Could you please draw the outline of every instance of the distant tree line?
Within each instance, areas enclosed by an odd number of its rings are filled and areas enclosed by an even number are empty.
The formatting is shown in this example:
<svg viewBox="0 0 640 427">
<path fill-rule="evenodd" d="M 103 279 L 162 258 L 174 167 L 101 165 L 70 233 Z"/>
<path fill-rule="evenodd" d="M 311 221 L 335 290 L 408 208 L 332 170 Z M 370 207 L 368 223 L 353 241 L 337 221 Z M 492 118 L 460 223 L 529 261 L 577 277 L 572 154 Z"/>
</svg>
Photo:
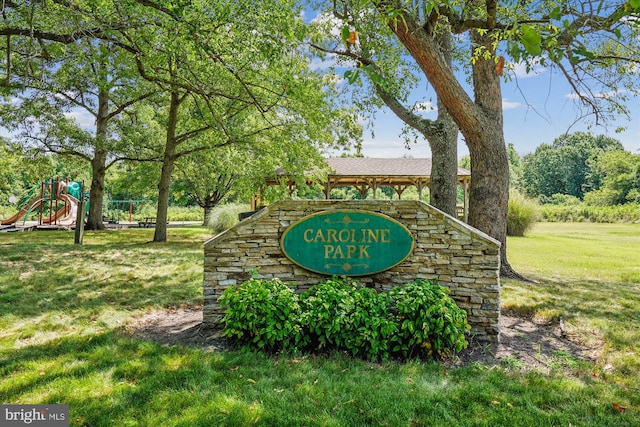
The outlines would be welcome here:
<svg viewBox="0 0 640 427">
<path fill-rule="evenodd" d="M 512 161 L 513 184 L 531 197 L 537 198 L 541 203 L 568 202 L 567 195 L 592 205 L 615 205 L 640 202 L 640 155 L 625 151 L 621 143 L 616 139 L 602 135 L 595 136 L 589 133 L 577 132 L 558 137 L 550 144 L 542 144 L 532 153 L 526 155 L 516 164 Z"/>
</svg>

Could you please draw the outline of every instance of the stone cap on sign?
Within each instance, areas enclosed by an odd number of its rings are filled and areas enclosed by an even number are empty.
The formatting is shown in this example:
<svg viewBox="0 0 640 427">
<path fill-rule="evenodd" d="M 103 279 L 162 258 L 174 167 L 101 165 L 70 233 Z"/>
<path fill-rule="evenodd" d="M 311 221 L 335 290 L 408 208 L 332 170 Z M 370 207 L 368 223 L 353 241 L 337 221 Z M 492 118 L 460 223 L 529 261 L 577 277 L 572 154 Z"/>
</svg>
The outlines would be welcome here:
<svg viewBox="0 0 640 427">
<path fill-rule="evenodd" d="M 490 245 L 495 245 L 499 248 L 501 243 L 487 234 L 424 202 L 415 200 L 288 200 L 274 202 L 241 221 L 229 229 L 222 232 L 208 240 L 204 243 L 204 247 L 215 246 L 216 242 L 220 241 L 237 234 L 238 229 L 243 229 L 257 222 L 264 217 L 269 217 L 271 212 L 280 210 L 290 212 L 300 210 L 300 217 L 319 211 L 335 209 L 361 209 L 384 213 L 392 204 L 396 207 L 425 211 L 434 216 L 438 216 L 452 228 L 464 234 L 472 235 Z M 286 227 L 290 224 L 278 224 Z"/>
</svg>

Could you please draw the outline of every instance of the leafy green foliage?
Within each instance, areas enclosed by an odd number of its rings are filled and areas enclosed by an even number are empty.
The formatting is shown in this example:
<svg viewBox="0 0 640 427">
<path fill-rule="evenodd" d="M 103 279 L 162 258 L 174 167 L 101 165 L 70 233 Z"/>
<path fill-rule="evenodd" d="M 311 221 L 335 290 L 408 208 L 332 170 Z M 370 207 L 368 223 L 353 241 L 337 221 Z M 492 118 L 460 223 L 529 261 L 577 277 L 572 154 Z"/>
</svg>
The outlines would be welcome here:
<svg viewBox="0 0 640 427">
<path fill-rule="evenodd" d="M 542 41 L 541 35 L 532 27 L 528 25 L 522 25 L 522 34 L 521 41 L 526 50 L 530 55 L 537 56 L 542 53 L 542 49 L 541 45 Z"/>
<path fill-rule="evenodd" d="M 600 188 L 585 195 L 585 203 L 593 205 L 617 205 L 632 202 L 639 202 L 638 197 L 640 194 L 640 155 L 635 154 L 625 151 L 614 151 L 604 153 L 599 157 L 597 162 L 591 162 L 592 176 L 599 178 L 602 184 Z"/>
<path fill-rule="evenodd" d="M 298 298 L 294 292 L 276 278 L 271 281 L 252 279 L 238 286 L 232 286 L 225 291 L 219 302 L 228 306 L 224 321 L 224 334 L 246 347 L 253 346 L 261 349 L 308 350 L 343 350 L 354 356 L 372 360 L 384 360 L 390 357 L 436 356 L 444 357 L 467 347 L 464 335 L 470 328 L 466 320 L 466 313 L 458 307 L 443 288 L 428 281 L 418 280 L 394 289 L 387 293 L 364 287 L 352 279 L 334 277 L 313 287 Z"/>
<path fill-rule="evenodd" d="M 507 236 L 523 236 L 533 225 L 537 220 L 539 216 L 537 203 L 533 200 L 526 197 L 516 190 L 511 190 L 508 207 L 507 220 Z"/>
<path fill-rule="evenodd" d="M 578 205 L 582 202 L 580 199 L 574 196 L 563 194 L 558 193 L 550 196 L 542 196 L 538 197 L 538 202 L 544 205 L 562 205 L 569 206 Z"/>
<path fill-rule="evenodd" d="M 544 205 L 540 208 L 542 221 L 555 222 L 583 222 L 606 223 L 635 223 L 640 221 L 640 203 L 629 203 L 622 205 L 605 206 L 589 205 L 585 203 L 580 203 L 571 205 Z"/>
<path fill-rule="evenodd" d="M 390 341 L 393 336 L 397 331 L 397 327 L 387 315 L 387 295 L 379 294 L 373 289 L 362 287 L 352 279 L 334 277 L 314 287 L 304 294 L 302 299 L 303 309 L 302 325 L 314 346 L 319 349 L 330 348 L 344 349 L 353 355 L 363 357 L 372 360 L 388 358 Z"/>
<path fill-rule="evenodd" d="M 571 195 L 582 199 L 585 193 L 600 186 L 599 180 L 592 176 L 592 166 L 603 153 L 608 151 L 623 150 L 622 144 L 615 139 L 602 135 L 596 136 L 580 131 L 570 135 L 564 135 L 554 140 L 553 144 L 542 144 L 532 153 L 523 158 L 521 174 L 521 185 L 528 195 L 536 197 L 541 195 L 548 196 L 559 193 Z"/>
<path fill-rule="evenodd" d="M 405 357 L 416 354 L 439 355 L 446 355 L 452 352 L 458 352 L 467 347 L 467 342 L 463 336 L 471 329 L 466 320 L 466 312 L 458 307 L 448 294 L 446 289 L 436 284 L 426 280 L 416 280 L 404 286 L 393 288 L 389 294 L 390 305 L 389 310 L 395 317 L 400 332 L 391 339 L 394 343 L 393 352 L 401 354 Z"/>
<path fill-rule="evenodd" d="M 289 349 L 296 348 L 302 338 L 299 325 L 300 309 L 299 298 L 295 291 L 278 279 L 264 280 L 253 278 L 237 286 L 228 287 L 218 301 L 222 304 L 228 306 L 224 319 L 224 336 L 232 339 L 246 348 L 254 346 L 260 349 L 269 350 Z"/>
</svg>

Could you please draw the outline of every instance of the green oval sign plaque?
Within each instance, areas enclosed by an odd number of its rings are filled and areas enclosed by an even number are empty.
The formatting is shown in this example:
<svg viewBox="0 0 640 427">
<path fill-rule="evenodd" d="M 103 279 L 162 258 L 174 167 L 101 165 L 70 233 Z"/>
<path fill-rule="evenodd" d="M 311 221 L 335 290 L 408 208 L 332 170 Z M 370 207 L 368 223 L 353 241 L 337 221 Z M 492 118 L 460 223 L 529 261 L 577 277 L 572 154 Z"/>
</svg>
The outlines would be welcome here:
<svg viewBox="0 0 640 427">
<path fill-rule="evenodd" d="M 302 267 L 321 274 L 355 276 L 374 274 L 391 268 L 400 263 L 411 254 L 414 246 L 413 236 L 405 226 L 392 218 L 378 213 L 356 210 L 334 210 L 321 212 L 307 216 L 290 225 L 284 233 L 280 242 L 283 253 L 292 261 Z"/>
</svg>

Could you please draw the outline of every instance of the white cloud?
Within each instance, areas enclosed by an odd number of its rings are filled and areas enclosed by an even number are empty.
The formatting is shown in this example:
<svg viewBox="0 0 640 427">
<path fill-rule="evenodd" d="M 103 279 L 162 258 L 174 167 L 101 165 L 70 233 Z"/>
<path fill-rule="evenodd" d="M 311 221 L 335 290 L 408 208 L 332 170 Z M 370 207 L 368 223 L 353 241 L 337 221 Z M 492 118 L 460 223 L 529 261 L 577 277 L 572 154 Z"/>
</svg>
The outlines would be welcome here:
<svg viewBox="0 0 640 427">
<path fill-rule="evenodd" d="M 529 70 L 527 70 L 527 64 L 523 62 L 519 62 L 514 64 L 509 64 L 509 69 L 516 77 L 521 79 L 535 77 L 545 72 L 546 68 L 537 64 L 529 65 Z"/>
<path fill-rule="evenodd" d="M 617 95 L 626 92 L 623 90 L 614 90 L 612 91 L 604 92 L 582 93 L 579 95 L 575 93 L 570 93 L 565 95 L 566 98 L 574 100 L 583 97 L 593 98 L 600 99 L 608 99 L 615 98 Z"/>
<path fill-rule="evenodd" d="M 518 102 L 509 101 L 507 98 L 503 98 L 502 101 L 502 109 L 504 110 L 508 110 L 520 108 L 522 104 Z"/>
<path fill-rule="evenodd" d="M 329 55 L 323 59 L 318 57 L 314 57 L 309 64 L 309 68 L 313 71 L 324 71 L 336 66 L 337 64 L 335 59 L 335 55 Z"/>
<path fill-rule="evenodd" d="M 95 126 L 95 117 L 86 111 L 84 110 L 74 110 L 63 114 L 68 118 L 74 120 L 79 127 L 86 130 L 92 130 Z"/>
<path fill-rule="evenodd" d="M 413 109 L 417 111 L 429 113 L 436 112 L 437 110 L 437 106 L 435 105 L 430 101 L 425 101 L 423 102 L 419 102 L 414 104 Z"/>
</svg>

